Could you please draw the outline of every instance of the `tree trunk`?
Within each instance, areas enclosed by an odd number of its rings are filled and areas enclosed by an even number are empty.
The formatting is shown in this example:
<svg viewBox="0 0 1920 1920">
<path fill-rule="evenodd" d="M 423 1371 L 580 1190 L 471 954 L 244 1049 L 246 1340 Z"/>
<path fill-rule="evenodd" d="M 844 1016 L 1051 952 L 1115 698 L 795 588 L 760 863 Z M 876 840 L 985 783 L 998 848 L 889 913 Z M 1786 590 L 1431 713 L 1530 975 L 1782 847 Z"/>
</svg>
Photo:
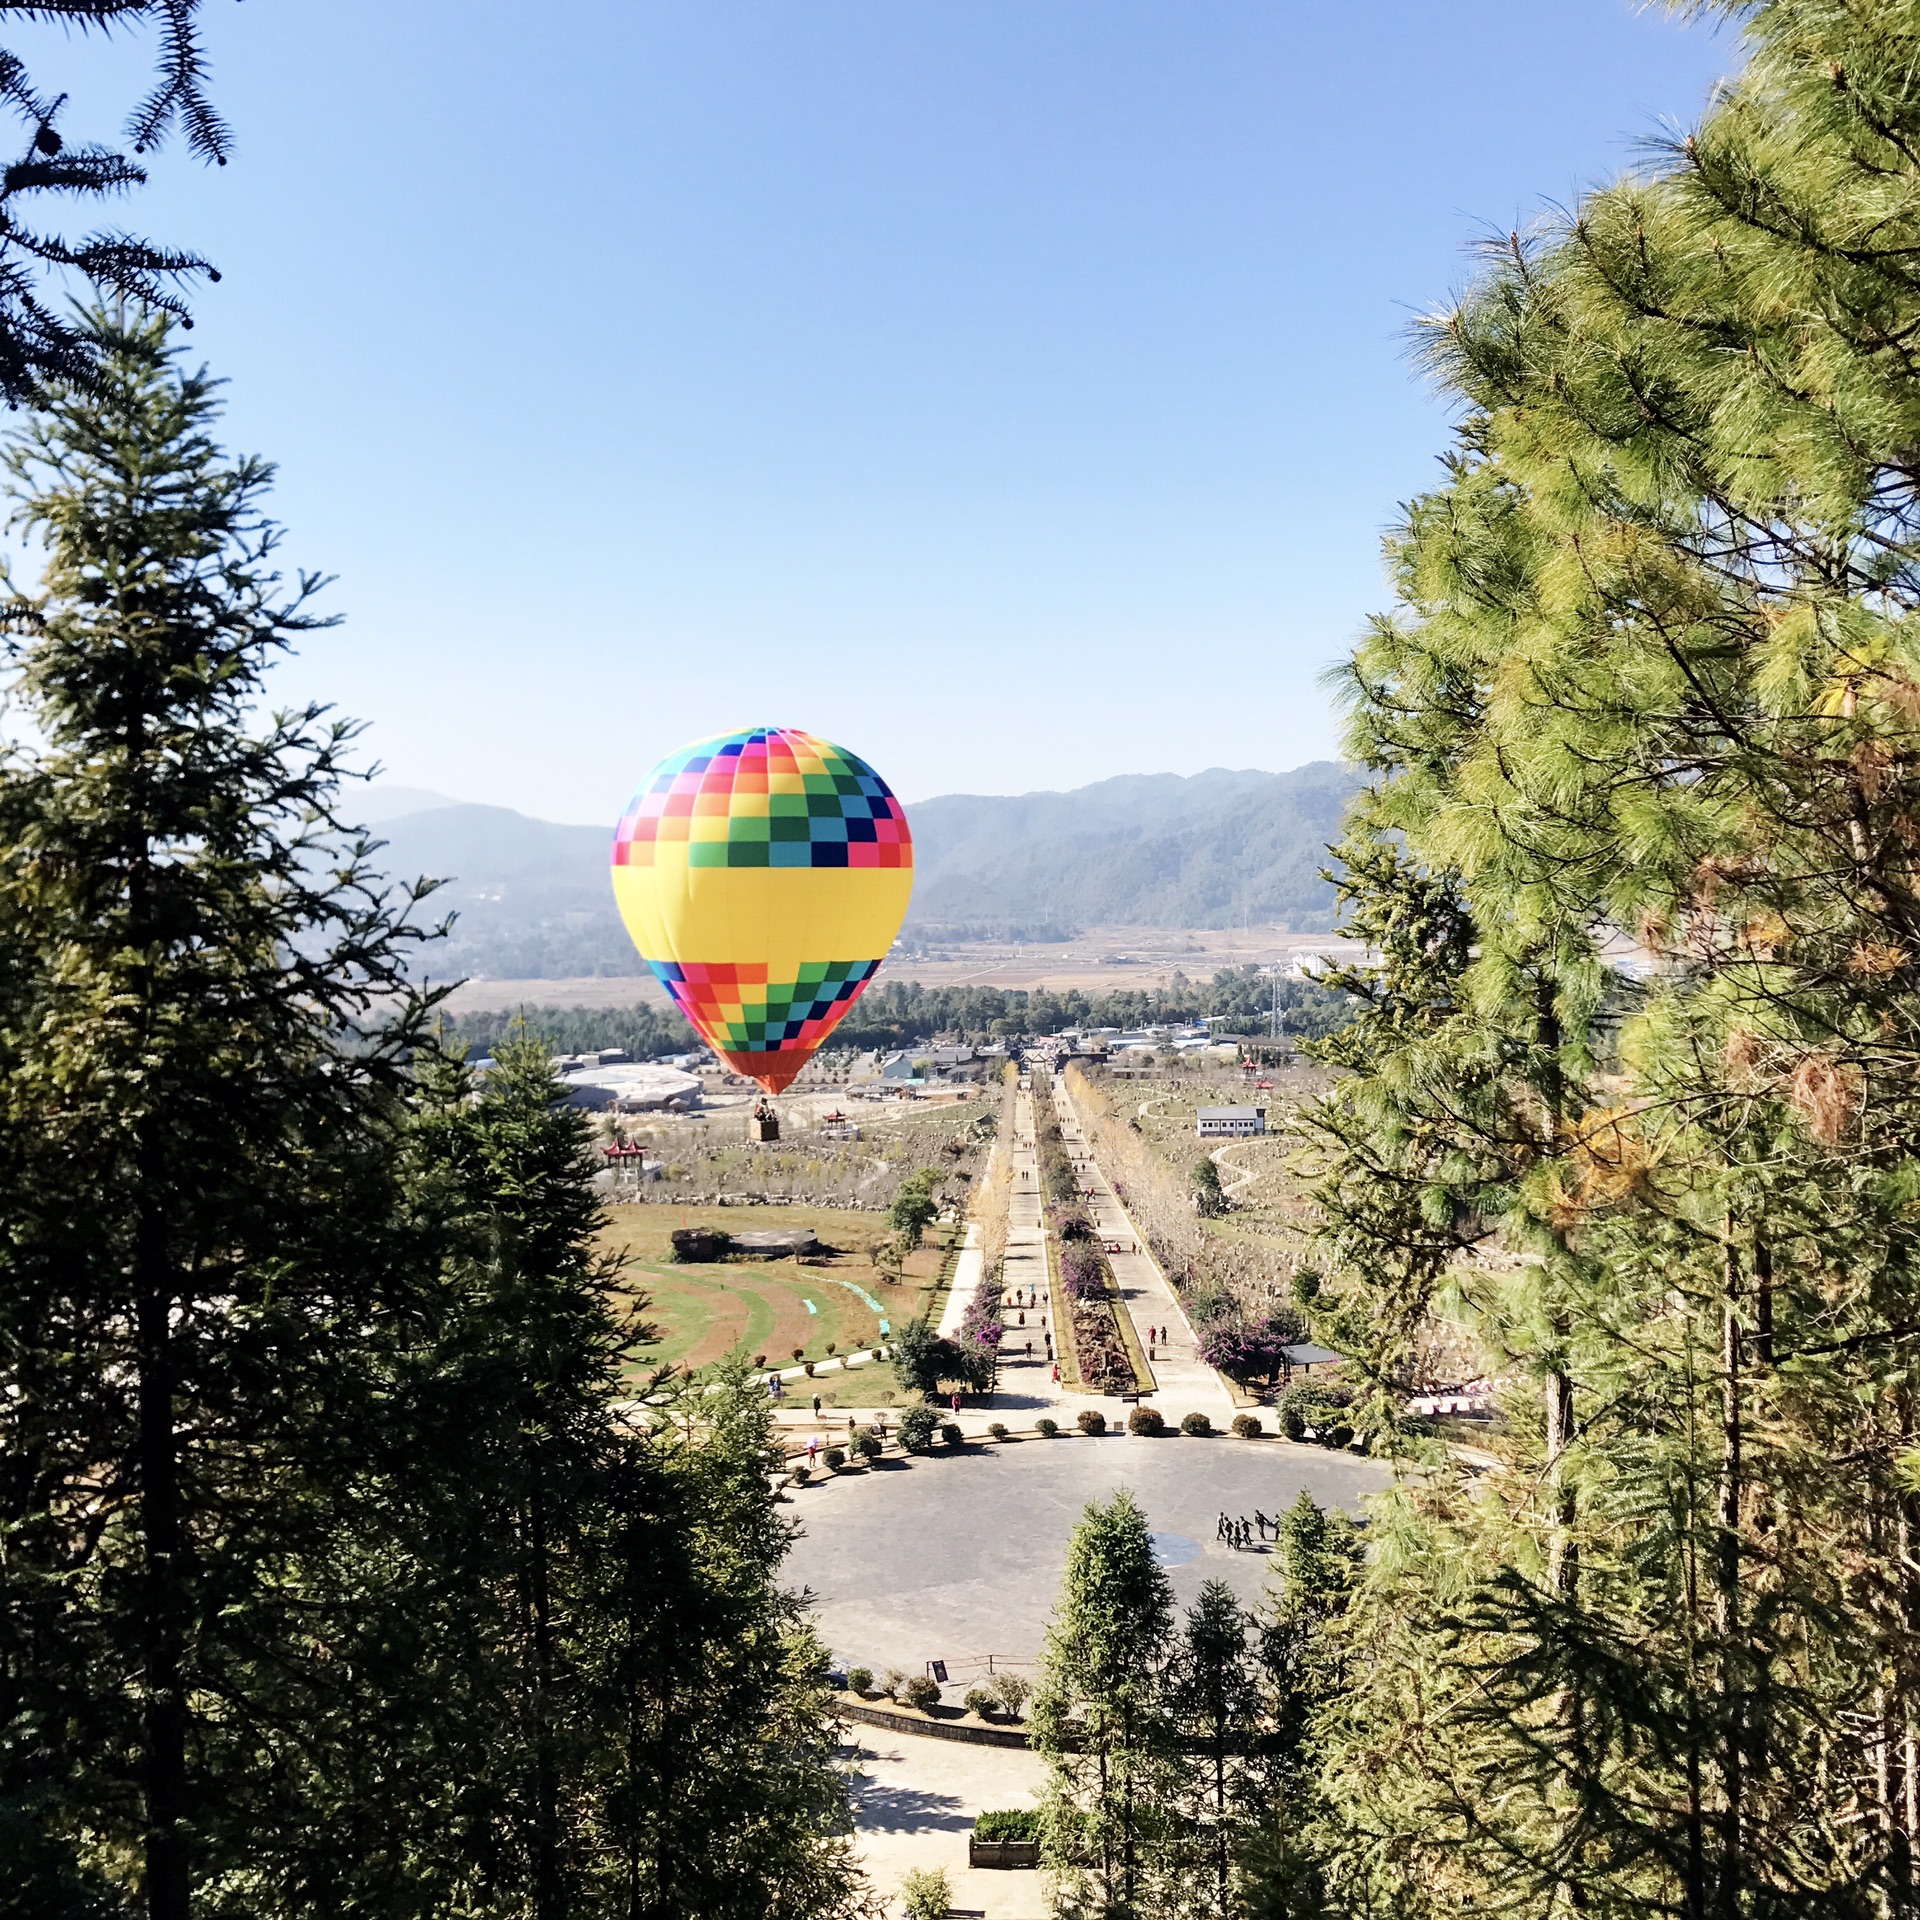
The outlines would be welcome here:
<svg viewBox="0 0 1920 1920">
<path fill-rule="evenodd" d="M 1562 1597 L 1572 1594 L 1577 1572 L 1577 1550 L 1571 1538 L 1576 1512 L 1575 1496 L 1562 1459 L 1572 1442 L 1574 1427 L 1571 1377 L 1557 1368 L 1548 1372 L 1544 1390 L 1550 1533 L 1547 1585 Z M 1565 1331 L 1564 1323 L 1556 1322 L 1556 1331 Z"/>
<path fill-rule="evenodd" d="M 154 1198 L 160 1172 L 148 1147 L 142 1143 L 134 1256 L 137 1330 L 138 1458 L 143 1566 L 143 1760 L 145 1889 L 147 1920 L 188 1920 L 191 1902 L 186 1830 L 187 1788 L 182 1527 L 175 1411 L 172 1290 L 164 1227 Z"/>
<path fill-rule="evenodd" d="M 1742 1386 L 1741 1261 L 1729 1220 L 1725 1245 L 1721 1340 L 1722 1406 L 1716 1569 L 1716 1624 L 1721 1660 L 1722 1761 L 1721 1857 L 1718 1872 L 1718 1909 L 1729 1920 L 1738 1913 L 1742 1878 L 1745 1727 L 1745 1666 L 1738 1643 L 1741 1630 L 1739 1582 L 1742 1479 Z"/>
<path fill-rule="evenodd" d="M 1572 1539 L 1577 1503 L 1563 1459 L 1573 1440 L 1572 1380 L 1562 1366 L 1556 1364 L 1548 1373 L 1545 1383 L 1546 1480 L 1549 1508 L 1548 1586 L 1558 1595 L 1570 1596 L 1576 1583 L 1578 1554 Z M 1535 982 L 1536 1044 L 1542 1052 L 1542 1152 L 1550 1159 L 1559 1153 L 1566 1087 L 1557 1054 L 1563 1034 L 1554 1002 L 1554 982 L 1544 974 Z M 1555 1340 L 1565 1341 L 1572 1329 L 1565 1314 L 1554 1316 Z"/>
<path fill-rule="evenodd" d="M 147 1920 L 189 1920 L 192 1878 L 188 1853 L 187 1702 L 185 1666 L 186 1582 L 176 1401 L 178 1388 L 173 1322 L 176 1294 L 164 1198 L 168 1190 L 167 1146 L 151 1113 L 141 1118 L 135 1138 L 133 1272 L 142 1566 L 144 1874 Z M 131 831 L 123 844 L 128 943 L 136 958 L 128 981 L 140 1015 L 143 1052 L 155 1033 L 157 988 L 150 961 L 155 919 L 152 812 L 147 786 L 147 717 L 138 710 L 129 719 L 123 746 L 131 782 L 127 809 Z"/>
<path fill-rule="evenodd" d="M 552 1741 L 554 1667 L 550 1575 L 544 1491 L 536 1461 L 529 1499 L 529 1599 L 533 1625 L 533 1657 L 532 1736 L 534 1748 L 534 1920 L 563 1920 L 565 1905 L 560 1862 L 558 1783 Z"/>
<path fill-rule="evenodd" d="M 1213 1874 L 1219 1899 L 1219 1920 L 1231 1920 L 1227 1906 L 1227 1737 L 1224 1729 L 1220 1738 L 1213 1743 Z"/>
</svg>

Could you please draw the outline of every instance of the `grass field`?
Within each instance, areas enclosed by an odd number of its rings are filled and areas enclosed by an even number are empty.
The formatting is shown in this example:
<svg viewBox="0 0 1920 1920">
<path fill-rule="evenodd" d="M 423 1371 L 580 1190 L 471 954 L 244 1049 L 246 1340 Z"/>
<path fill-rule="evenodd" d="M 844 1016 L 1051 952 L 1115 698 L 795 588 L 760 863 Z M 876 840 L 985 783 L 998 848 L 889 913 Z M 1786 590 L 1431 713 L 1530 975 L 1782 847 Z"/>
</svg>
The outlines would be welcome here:
<svg viewBox="0 0 1920 1920">
<path fill-rule="evenodd" d="M 601 1245 L 626 1257 L 629 1286 L 647 1299 L 646 1317 L 660 1328 L 659 1341 L 644 1353 L 644 1363 L 704 1366 L 738 1348 L 775 1364 L 826 1359 L 830 1343 L 841 1355 L 881 1341 L 880 1320 L 896 1330 L 920 1312 L 938 1284 L 947 1255 L 945 1229 L 935 1229 L 927 1245 L 910 1258 L 898 1285 L 888 1283 L 871 1262 L 870 1250 L 889 1236 L 884 1216 L 803 1207 L 677 1208 L 649 1205 L 614 1208 Z M 671 1232 L 684 1224 L 742 1231 L 805 1227 L 834 1252 L 813 1261 L 727 1262 L 686 1266 L 671 1261 Z"/>
</svg>

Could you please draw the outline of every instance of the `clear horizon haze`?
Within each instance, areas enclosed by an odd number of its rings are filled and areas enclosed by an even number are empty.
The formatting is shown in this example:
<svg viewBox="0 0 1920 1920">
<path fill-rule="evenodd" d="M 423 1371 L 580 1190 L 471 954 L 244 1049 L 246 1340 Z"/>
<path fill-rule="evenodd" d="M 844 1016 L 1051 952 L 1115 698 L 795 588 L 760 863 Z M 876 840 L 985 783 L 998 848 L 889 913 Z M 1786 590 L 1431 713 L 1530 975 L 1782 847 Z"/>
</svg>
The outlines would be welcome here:
<svg viewBox="0 0 1920 1920">
<path fill-rule="evenodd" d="M 610 823 L 654 759 L 686 740 L 758 722 L 805 726 L 868 758 L 905 798 L 1072 787 L 1118 774 L 1297 765 L 1338 749 L 1322 673 L 1388 599 L 1377 552 L 1400 502 L 1436 481 L 1449 418 L 1408 360 L 1407 328 L 1472 274 L 1471 248 L 1647 158 L 1648 140 L 1694 124 L 1739 39 L 1619 0 L 1397 0 L 1335 8 L 1250 0 L 881 0 L 370 4 L 370 0 L 208 0 L 215 97 L 237 135 L 233 163 L 211 171 L 170 149 L 117 217 L 130 229 L 210 256 L 224 279 L 194 293 L 193 351 L 228 380 L 228 444 L 276 460 L 288 562 L 338 576 L 326 604 L 346 617 L 278 672 L 278 698 L 319 697 L 370 723 L 365 746 L 393 781 L 562 821 Z M 64 133 L 111 136 L 145 78 L 152 45 L 15 31 L 39 78 L 73 91 Z"/>
</svg>

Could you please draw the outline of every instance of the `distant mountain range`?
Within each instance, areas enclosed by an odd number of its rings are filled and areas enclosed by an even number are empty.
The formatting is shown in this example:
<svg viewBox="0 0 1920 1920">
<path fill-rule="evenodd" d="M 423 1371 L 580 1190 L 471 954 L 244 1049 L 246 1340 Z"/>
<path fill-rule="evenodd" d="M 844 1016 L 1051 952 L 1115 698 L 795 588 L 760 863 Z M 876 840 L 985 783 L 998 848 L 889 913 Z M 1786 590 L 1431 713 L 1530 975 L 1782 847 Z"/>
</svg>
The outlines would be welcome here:
<svg viewBox="0 0 1920 1920">
<path fill-rule="evenodd" d="M 1099 925 L 1214 927 L 1261 923 L 1319 932 L 1331 924 L 1332 891 L 1318 875 L 1359 777 L 1340 763 L 1320 762 L 1283 774 L 1215 769 L 1194 776 L 1126 775 L 1068 792 L 934 798 L 909 807 L 917 875 L 909 927 L 932 933 L 1068 930 Z M 504 808 L 457 803 L 424 790 L 375 787 L 358 810 L 387 843 L 381 862 L 394 876 L 436 875 L 447 881 L 433 904 L 458 914 L 454 935 L 434 951 L 430 969 L 436 977 L 544 978 L 636 974 L 643 971 L 614 910 L 606 871 L 610 829 L 545 823 Z"/>
<path fill-rule="evenodd" d="M 1352 768 L 1321 761 L 1284 774 L 1214 769 L 1188 778 L 1169 774 L 1122 776 L 1068 792 L 1003 797 L 954 795 L 924 801 L 908 810 L 916 852 L 914 922 L 1033 923 L 1046 917 L 1075 926 L 1213 927 L 1284 922 L 1294 930 L 1322 931 L 1331 923 L 1332 893 L 1318 875 L 1358 779 Z"/>
</svg>

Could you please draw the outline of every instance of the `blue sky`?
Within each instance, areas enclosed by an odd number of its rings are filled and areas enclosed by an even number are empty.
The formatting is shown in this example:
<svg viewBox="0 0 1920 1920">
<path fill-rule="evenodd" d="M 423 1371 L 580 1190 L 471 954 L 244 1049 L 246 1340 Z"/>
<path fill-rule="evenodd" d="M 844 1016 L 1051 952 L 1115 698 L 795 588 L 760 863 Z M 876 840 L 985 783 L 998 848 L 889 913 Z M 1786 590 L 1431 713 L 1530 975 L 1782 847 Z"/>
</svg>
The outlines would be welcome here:
<svg viewBox="0 0 1920 1920">
<path fill-rule="evenodd" d="M 807 726 L 871 759 L 904 796 L 1068 786 L 1123 772 L 1294 765 L 1334 750 L 1334 724 L 1317 678 L 1384 598 L 1376 545 L 1398 502 L 1430 482 L 1447 423 L 1406 362 L 1405 326 L 1462 281 L 1471 243 L 1636 162 L 1647 135 L 1694 119 L 1738 42 L 1609 0 L 540 0 L 206 0 L 218 94 L 239 144 L 222 171 L 166 155 L 127 223 L 213 256 L 225 279 L 198 295 L 195 345 L 230 381 L 230 439 L 277 460 L 290 558 L 340 576 L 330 602 L 348 618 L 284 669 L 281 689 L 362 715 L 392 779 L 570 821 L 610 821 L 653 759 L 688 738 L 758 721 Z M 13 36 L 76 94 L 66 132 L 110 131 L 140 78 L 144 52 Z"/>
</svg>

